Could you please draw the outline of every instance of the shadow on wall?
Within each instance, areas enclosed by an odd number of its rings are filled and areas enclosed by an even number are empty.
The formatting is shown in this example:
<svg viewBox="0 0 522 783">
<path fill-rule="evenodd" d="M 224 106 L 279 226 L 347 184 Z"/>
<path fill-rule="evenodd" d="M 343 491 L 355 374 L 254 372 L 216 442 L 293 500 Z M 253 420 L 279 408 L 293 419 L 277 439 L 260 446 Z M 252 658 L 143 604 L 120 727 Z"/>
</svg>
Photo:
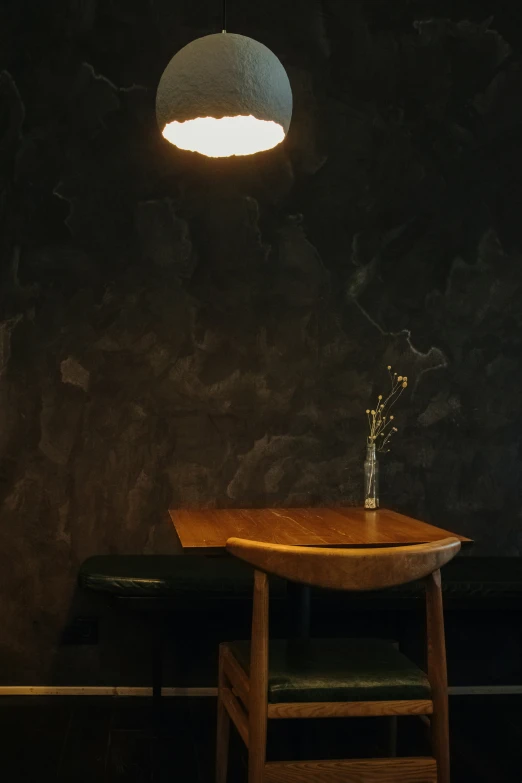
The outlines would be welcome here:
<svg viewBox="0 0 522 783">
<path fill-rule="evenodd" d="M 82 560 L 97 552 L 174 552 L 177 546 L 163 512 L 170 506 L 336 505 L 361 502 L 366 403 L 381 385 L 385 366 L 392 363 L 412 380 L 408 404 L 398 418 L 399 435 L 383 470 L 382 503 L 475 538 L 475 553 L 517 555 L 520 551 L 520 293 L 522 272 L 518 207 L 522 180 L 520 18 L 490 2 L 453 2 L 444 19 L 436 2 L 303 3 L 298 17 L 289 2 L 238 6 L 236 28 L 266 43 L 281 59 L 291 78 L 296 110 L 287 142 L 272 152 L 242 160 L 209 161 L 173 149 L 158 135 L 154 117 L 154 86 L 175 49 L 210 30 L 217 19 L 201 11 L 163 1 L 141 6 L 70 4 L 65 11 L 42 7 L 29 16 L 25 4 L 12 3 L 5 19 L 5 69 L 0 76 L 1 127 L 0 352 L 0 620 L 4 631 L 0 657 L 4 679 L 47 682 Z"/>
</svg>

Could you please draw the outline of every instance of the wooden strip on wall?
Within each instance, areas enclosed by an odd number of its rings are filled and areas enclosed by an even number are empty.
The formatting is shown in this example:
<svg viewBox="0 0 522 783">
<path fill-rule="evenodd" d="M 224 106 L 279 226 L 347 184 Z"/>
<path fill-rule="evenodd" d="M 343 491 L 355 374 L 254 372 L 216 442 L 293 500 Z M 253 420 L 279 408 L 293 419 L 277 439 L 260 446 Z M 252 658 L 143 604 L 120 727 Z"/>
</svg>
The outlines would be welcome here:
<svg viewBox="0 0 522 783">
<path fill-rule="evenodd" d="M 100 686 L 36 686 L 20 685 L 18 686 L 0 686 L 0 696 L 88 696 L 141 697 L 152 697 L 152 687 Z M 217 688 L 213 687 L 163 687 L 161 696 L 168 697 L 217 697 Z"/>
</svg>

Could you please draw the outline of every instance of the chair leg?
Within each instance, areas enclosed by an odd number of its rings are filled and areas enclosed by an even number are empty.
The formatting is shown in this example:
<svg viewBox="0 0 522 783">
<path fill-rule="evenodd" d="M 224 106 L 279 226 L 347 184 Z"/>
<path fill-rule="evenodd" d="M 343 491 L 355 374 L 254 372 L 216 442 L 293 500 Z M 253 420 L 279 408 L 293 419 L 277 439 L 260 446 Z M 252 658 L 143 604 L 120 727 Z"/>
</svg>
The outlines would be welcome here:
<svg viewBox="0 0 522 783">
<path fill-rule="evenodd" d="M 248 783 L 263 783 L 265 774 L 266 758 L 267 724 L 266 707 L 264 711 L 254 704 L 250 706 L 249 726 L 248 767 Z"/>
<path fill-rule="evenodd" d="M 252 632 L 249 689 L 248 720 L 248 783 L 262 783 L 265 776 L 267 728 L 268 672 L 268 614 L 269 602 L 268 578 L 265 573 L 255 570 L 252 622 Z"/>
<path fill-rule="evenodd" d="M 438 704 L 434 704 L 434 712 L 431 718 L 431 737 L 433 754 L 437 763 L 437 777 L 438 783 L 450 783 L 450 762 L 449 739 L 448 703 L 447 698 L 441 698 Z"/>
<path fill-rule="evenodd" d="M 248 783 L 263 783 L 265 774 L 266 756 L 266 735 L 264 739 L 252 736 L 250 739 L 250 743 L 248 751 Z"/>
<path fill-rule="evenodd" d="M 230 724 L 230 718 L 221 698 L 221 693 L 226 684 L 225 679 L 223 663 L 223 656 L 220 649 L 219 660 L 218 685 L 217 721 L 216 756 L 216 783 L 226 783 L 228 767 Z"/>
<path fill-rule="evenodd" d="M 426 578 L 427 655 L 428 669 L 428 676 L 432 691 L 433 713 L 431 719 L 431 733 L 433 754 L 437 763 L 438 783 L 450 783 L 449 723 L 448 702 L 448 690 L 444 626 L 441 581 L 440 570 L 436 570 Z"/>
<path fill-rule="evenodd" d="M 389 719 L 389 755 L 393 758 L 397 756 L 397 744 L 398 724 L 398 720 L 397 716 L 391 716 Z"/>
</svg>

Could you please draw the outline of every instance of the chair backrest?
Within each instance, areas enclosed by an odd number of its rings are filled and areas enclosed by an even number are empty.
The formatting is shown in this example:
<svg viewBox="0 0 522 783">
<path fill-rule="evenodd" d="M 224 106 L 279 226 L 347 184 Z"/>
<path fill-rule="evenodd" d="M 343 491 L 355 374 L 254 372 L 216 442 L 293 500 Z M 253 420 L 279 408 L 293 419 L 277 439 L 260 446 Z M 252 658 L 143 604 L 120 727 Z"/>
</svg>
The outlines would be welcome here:
<svg viewBox="0 0 522 783">
<path fill-rule="evenodd" d="M 266 732 L 268 701 L 269 621 L 269 595 L 268 574 L 309 585 L 333 589 L 359 591 L 390 587 L 423 578 L 426 595 L 426 633 L 427 675 L 430 683 L 434 725 L 442 720 L 440 732 L 447 723 L 447 672 L 440 568 L 456 555 L 461 545 L 458 539 L 452 537 L 428 544 L 383 548 L 343 549 L 274 545 L 235 538 L 227 540 L 227 551 L 255 567 L 253 599 L 249 689 L 249 738 Z"/>
<path fill-rule="evenodd" d="M 435 572 L 453 558 L 460 551 L 461 543 L 457 538 L 450 537 L 442 540 L 425 544 L 398 547 L 349 549 L 276 545 L 230 537 L 226 546 L 229 552 L 261 571 L 295 582 L 325 588 L 352 591 L 375 590 L 407 583 L 427 576 Z"/>
</svg>

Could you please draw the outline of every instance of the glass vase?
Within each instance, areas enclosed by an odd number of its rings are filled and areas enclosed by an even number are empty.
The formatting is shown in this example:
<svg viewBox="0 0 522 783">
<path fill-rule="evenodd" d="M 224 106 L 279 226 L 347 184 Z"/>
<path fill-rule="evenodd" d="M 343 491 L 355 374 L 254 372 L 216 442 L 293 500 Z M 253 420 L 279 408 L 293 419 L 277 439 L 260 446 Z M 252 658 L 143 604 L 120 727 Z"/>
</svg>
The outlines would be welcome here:
<svg viewBox="0 0 522 783">
<path fill-rule="evenodd" d="M 379 463 L 376 454 L 376 448 L 375 444 L 368 444 L 367 449 L 366 458 L 364 464 L 364 478 L 365 492 L 364 505 L 365 509 L 375 509 L 379 508 Z"/>
</svg>

